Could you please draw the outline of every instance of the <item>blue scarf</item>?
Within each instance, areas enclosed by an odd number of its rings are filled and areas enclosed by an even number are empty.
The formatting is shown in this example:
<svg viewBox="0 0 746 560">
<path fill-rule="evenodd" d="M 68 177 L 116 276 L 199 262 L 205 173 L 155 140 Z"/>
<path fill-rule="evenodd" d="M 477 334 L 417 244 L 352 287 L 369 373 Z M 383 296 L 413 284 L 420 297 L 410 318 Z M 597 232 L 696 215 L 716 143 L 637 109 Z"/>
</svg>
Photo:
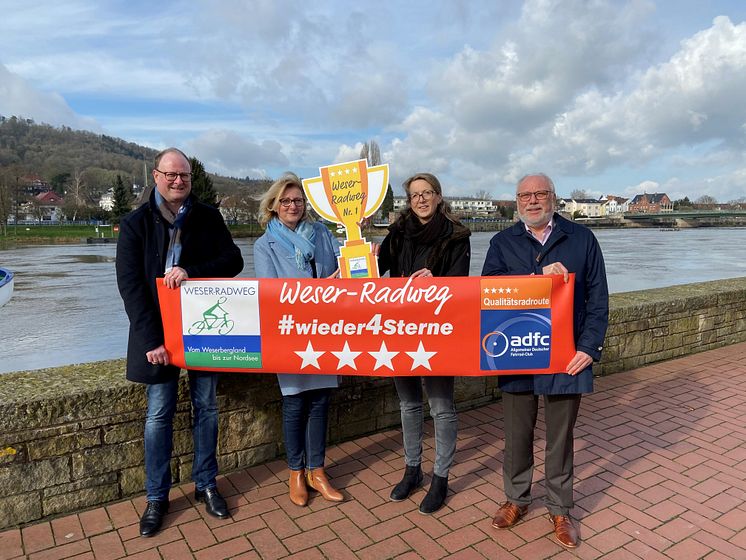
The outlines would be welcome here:
<svg viewBox="0 0 746 560">
<path fill-rule="evenodd" d="M 187 198 L 179 209 L 176 214 L 171 211 L 158 191 L 154 188 L 155 200 L 156 204 L 163 218 L 169 225 L 169 245 L 167 251 L 165 270 L 167 272 L 174 266 L 179 266 L 182 249 L 181 238 L 182 227 L 192 205 L 192 201 L 191 196 Z"/>
<path fill-rule="evenodd" d="M 303 220 L 298 223 L 294 231 L 285 226 L 276 216 L 269 223 L 267 227 L 267 232 L 279 242 L 288 250 L 295 255 L 296 265 L 299 270 L 307 270 L 309 262 L 314 258 L 315 248 L 315 230 L 310 222 Z"/>
</svg>

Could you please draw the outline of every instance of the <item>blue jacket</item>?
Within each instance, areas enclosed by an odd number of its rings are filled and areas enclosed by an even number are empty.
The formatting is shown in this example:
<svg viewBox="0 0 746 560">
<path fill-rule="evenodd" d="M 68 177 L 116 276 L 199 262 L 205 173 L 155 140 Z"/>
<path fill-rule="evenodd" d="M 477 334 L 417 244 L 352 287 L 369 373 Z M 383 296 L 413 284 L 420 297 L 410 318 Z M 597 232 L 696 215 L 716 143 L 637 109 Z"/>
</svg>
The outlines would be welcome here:
<svg viewBox="0 0 746 560">
<path fill-rule="evenodd" d="M 577 349 L 590 355 L 595 361 L 599 360 L 608 323 L 608 290 L 603 257 L 596 238 L 588 228 L 563 218 L 555 213 L 553 230 L 544 246 L 529 235 L 522 221 L 494 236 L 490 243 L 481 276 L 542 274 L 543 267 L 555 262 L 561 262 L 571 273 L 575 273 L 574 304 L 574 338 Z M 575 377 L 562 373 L 546 375 L 500 376 L 499 387 L 505 392 L 517 392 L 532 391 L 536 394 L 567 394 L 590 393 L 593 389 L 592 367 L 589 366 Z"/>
<path fill-rule="evenodd" d="M 313 274 L 310 264 L 305 271 L 297 268 L 294 254 L 266 231 L 254 244 L 254 270 L 257 278 L 311 278 Z M 316 232 L 315 241 L 315 254 L 314 258 L 318 278 L 324 278 L 330 276 L 338 267 L 336 258 L 339 254 L 339 244 L 327 227 L 316 221 L 313 225 Z M 304 391 L 323 388 L 336 388 L 338 384 L 338 375 L 294 374 L 278 374 L 277 378 L 283 395 L 293 395 Z"/>
</svg>

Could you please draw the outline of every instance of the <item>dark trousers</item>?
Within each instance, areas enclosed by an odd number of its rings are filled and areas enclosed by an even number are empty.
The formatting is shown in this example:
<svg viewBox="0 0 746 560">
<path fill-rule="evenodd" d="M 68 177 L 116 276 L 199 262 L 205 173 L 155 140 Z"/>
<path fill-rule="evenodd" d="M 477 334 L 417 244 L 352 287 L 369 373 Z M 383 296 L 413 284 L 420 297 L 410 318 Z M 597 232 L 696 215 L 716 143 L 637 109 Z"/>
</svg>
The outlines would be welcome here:
<svg viewBox="0 0 746 560">
<path fill-rule="evenodd" d="M 288 466 L 292 470 L 323 468 L 324 465 L 328 419 L 329 399 L 331 392 L 329 388 L 303 391 L 297 394 L 283 396 L 283 429 Z"/>
<path fill-rule="evenodd" d="M 573 495 L 573 481 L 574 427 L 577 419 L 581 398 L 580 393 L 569 395 L 544 395 L 546 434 L 545 463 L 546 507 L 552 515 L 569 515 L 570 509 L 574 506 Z M 533 451 L 534 433 L 538 410 L 538 396 L 530 392 L 520 393 L 504 393 L 502 397 L 504 413 L 505 447 L 503 472 L 504 490 L 508 500 L 519 505 L 528 505 L 531 501 L 531 489 L 534 461 Z"/>
</svg>

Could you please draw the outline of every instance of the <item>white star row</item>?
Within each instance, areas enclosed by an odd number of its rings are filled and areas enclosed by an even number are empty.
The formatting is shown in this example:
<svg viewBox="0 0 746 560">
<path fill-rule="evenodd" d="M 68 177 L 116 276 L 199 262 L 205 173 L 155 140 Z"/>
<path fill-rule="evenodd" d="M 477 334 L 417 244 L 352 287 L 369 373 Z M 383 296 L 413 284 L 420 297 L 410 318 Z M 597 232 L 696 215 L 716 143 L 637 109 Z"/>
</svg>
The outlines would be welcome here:
<svg viewBox="0 0 746 560">
<path fill-rule="evenodd" d="M 345 175 L 349 175 L 351 174 L 356 175 L 358 171 L 357 167 L 351 168 L 353 169 L 348 168 L 343 170 L 340 170 L 336 172 L 332 171 L 328 174 L 332 177 L 336 175 L 341 176 L 347 174 Z"/>
<path fill-rule="evenodd" d="M 366 352 L 376 359 L 374 370 L 385 367 L 394 372 L 393 358 L 401 352 L 395 351 L 389 351 L 386 345 L 383 341 L 379 350 Z M 426 350 L 420 340 L 416 352 L 404 352 L 412 359 L 411 372 L 420 366 L 432 371 L 429 361 L 438 352 Z M 309 339 L 305 350 L 293 352 L 302 359 L 301 369 L 311 366 L 321 370 L 318 359 L 327 352 L 314 349 Z M 348 366 L 357 371 L 355 360 L 362 352 L 352 351 L 346 341 L 342 351 L 330 351 L 338 360 L 337 371 L 346 366 Z"/>
<path fill-rule="evenodd" d="M 501 294 L 506 293 L 508 294 L 513 293 L 518 293 L 519 289 L 517 288 L 505 288 L 499 287 L 501 288 L 485 288 L 484 291 L 485 294 L 490 294 L 490 293 L 494 294 L 499 293 Z"/>
</svg>

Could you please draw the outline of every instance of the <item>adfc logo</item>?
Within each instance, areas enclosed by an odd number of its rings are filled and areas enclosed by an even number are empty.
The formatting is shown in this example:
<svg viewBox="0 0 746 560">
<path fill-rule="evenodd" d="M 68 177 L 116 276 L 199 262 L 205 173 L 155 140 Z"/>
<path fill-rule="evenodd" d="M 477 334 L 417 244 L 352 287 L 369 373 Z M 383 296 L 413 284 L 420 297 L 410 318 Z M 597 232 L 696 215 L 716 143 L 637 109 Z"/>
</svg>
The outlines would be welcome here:
<svg viewBox="0 0 746 560">
<path fill-rule="evenodd" d="M 532 278 L 496 277 L 481 279 L 480 344 L 480 370 L 485 371 L 549 368 L 551 347 L 551 294 L 552 282 L 550 278 Z"/>
</svg>

